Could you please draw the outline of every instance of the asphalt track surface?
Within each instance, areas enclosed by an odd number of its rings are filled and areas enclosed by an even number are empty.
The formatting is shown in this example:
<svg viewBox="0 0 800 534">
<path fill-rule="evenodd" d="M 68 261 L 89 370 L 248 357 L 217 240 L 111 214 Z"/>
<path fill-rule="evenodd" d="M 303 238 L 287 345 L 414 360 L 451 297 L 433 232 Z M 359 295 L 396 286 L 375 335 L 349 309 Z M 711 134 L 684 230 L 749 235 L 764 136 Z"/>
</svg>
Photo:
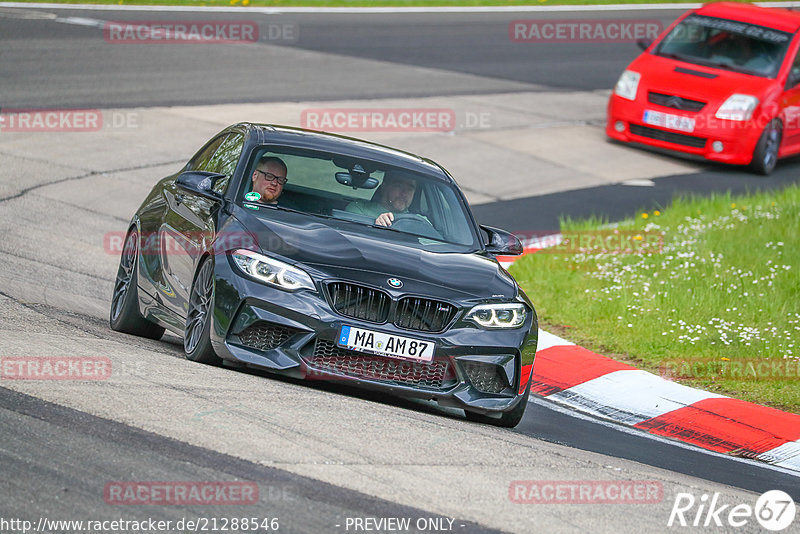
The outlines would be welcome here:
<svg viewBox="0 0 800 534">
<path fill-rule="evenodd" d="M 451 517 L 462 532 L 531 531 L 538 527 L 554 532 L 621 532 L 664 529 L 675 492 L 721 492 L 731 503 L 751 501 L 762 491 L 781 488 L 800 501 L 798 476 L 653 438 L 560 410 L 542 401 L 531 404 L 523 422 L 512 432 L 464 423 L 462 415 L 425 403 L 403 401 L 333 385 L 306 385 L 253 373 L 186 365 L 174 337 L 158 342 L 131 339 L 109 331 L 97 307 L 74 298 L 70 284 L 88 274 L 97 287 L 77 290 L 108 295 L 114 260 L 94 261 L 95 256 L 42 268 L 19 255 L 20 240 L 9 236 L 17 219 L 39 224 L 29 213 L 41 200 L 33 186 L 0 199 L 4 265 L 0 273 L 4 351 L 8 354 L 45 354 L 51 345 L 112 347 L 113 355 L 154 365 L 158 372 L 136 374 L 101 390 L 87 387 L 79 400 L 65 387 L 0 388 L 0 455 L 4 481 L 0 486 L 0 517 L 75 519 L 123 515 L 127 518 L 250 515 L 280 517 L 285 532 L 340 532 L 345 517 Z M 0 105 L 5 108 L 126 107 L 273 101 L 358 99 L 506 93 L 517 91 L 583 91 L 607 88 L 637 51 L 633 44 L 522 46 L 504 40 L 510 19 L 539 17 L 565 19 L 569 14 L 259 15 L 259 23 L 288 22 L 301 28 L 298 41 L 249 51 L 236 46 L 211 48 L 108 46 L 97 38 L 97 27 L 57 22 L 34 11 L 0 8 Z M 604 215 L 615 221 L 637 209 L 666 206 L 675 194 L 780 187 L 797 181 L 798 162 L 788 161 L 768 181 L 730 168 L 710 167 L 696 173 L 654 178 L 652 186 L 606 185 L 481 204 L 473 208 L 481 222 L 505 227 L 554 228 L 559 216 Z M 588 505 L 551 505 L 549 509 L 489 502 L 479 488 L 501 500 L 510 480 L 594 480 L 610 478 L 662 480 L 666 500 L 657 509 Z M 262 497 L 256 508 L 113 507 L 102 501 L 102 487 L 110 480 L 234 480 L 256 481 Z M 61 202 L 43 217 L 94 228 L 111 220 L 123 225 L 140 198 L 130 199 L 118 212 L 55 196 Z M 254 436 L 285 447 L 305 447 L 305 442 L 275 440 L 273 427 L 329 450 L 304 462 L 288 453 L 261 449 Z M 344 71 L 352 58 L 403 66 L 394 78 L 361 77 L 358 65 Z M 330 54 L 329 62 L 303 64 L 280 53 L 287 48 Z M 18 286 L 41 283 L 36 275 L 59 281 L 49 296 L 36 300 Z M 256 405 L 223 404 L 225 385 L 234 390 L 242 383 Z M 215 397 L 233 423 L 200 423 Z M 286 396 L 289 413 L 260 415 L 257 407 Z M 48 245 L 47 222 L 38 230 L 19 234 L 44 249 Z M 112 18 L 108 12 L 56 10 L 59 17 Z M 637 12 L 621 16 L 671 21 L 678 13 L 660 10 L 650 15 Z M 416 499 L 397 481 L 428 482 Z M 113 20 L 156 18 L 124 11 L 113 15 Z M 158 19 L 191 20 L 199 15 L 159 13 Z M 428 455 L 422 462 L 405 449 L 422 445 Z M 442 73 L 475 75 L 469 86 Z M 358 444 L 355 434 L 374 432 L 369 444 Z M 316 420 L 319 410 L 338 424 Z M 123 392 L 143 385 L 150 385 L 125 398 Z M 454 434 L 464 441 L 463 449 L 451 441 Z M 594 12 L 590 18 L 621 17 Z M 232 20 L 230 14 L 202 17 Z M 53 151 L 63 155 L 70 147 L 58 146 Z M 366 460 L 353 460 L 361 447 Z M 413 469 L 435 472 L 426 478 Z M 483 450 L 495 448 L 502 460 Z M 147 419 L 150 412 L 165 419 Z"/>
<path fill-rule="evenodd" d="M 336 62 L 299 64 L 278 48 L 240 46 L 204 47 L 201 54 L 191 46 L 169 45 L 158 51 L 139 46 L 108 46 L 103 40 L 86 38 L 98 34 L 95 28 L 56 21 L 32 10 L 0 8 L 0 30 L 4 45 L 0 58 L 0 74 L 4 81 L 3 106 L 12 108 L 39 107 L 43 105 L 108 107 L 357 98 L 486 93 L 537 86 L 567 90 L 588 90 L 612 87 L 622 69 L 640 51 L 634 43 L 573 44 L 547 43 L 530 45 L 510 41 L 507 27 L 512 20 L 533 17 L 517 14 L 364 14 L 321 15 L 293 13 L 280 15 L 257 14 L 241 17 L 233 13 L 196 14 L 160 12 L 153 19 L 168 21 L 207 20 L 246 20 L 259 24 L 260 35 L 269 40 L 269 26 L 296 26 L 296 33 L 262 43 L 293 50 L 300 49 L 351 58 L 371 59 L 401 65 L 443 70 L 480 76 L 483 83 L 471 86 L 456 86 L 435 78 L 409 77 L 392 80 L 371 78 L 370 73 L 356 69 L 338 70 Z M 143 18 L 140 12 L 74 11 L 58 10 L 59 17 L 89 18 L 106 21 L 137 21 Z M 622 18 L 651 18 L 665 24 L 674 18 L 674 12 L 659 12 L 654 16 L 626 15 Z M 564 20 L 565 14 L 536 14 L 536 18 Z M 619 14 L 595 14 L 590 17 L 620 19 Z M 574 64 L 592 65 L 575 76 Z"/>
</svg>

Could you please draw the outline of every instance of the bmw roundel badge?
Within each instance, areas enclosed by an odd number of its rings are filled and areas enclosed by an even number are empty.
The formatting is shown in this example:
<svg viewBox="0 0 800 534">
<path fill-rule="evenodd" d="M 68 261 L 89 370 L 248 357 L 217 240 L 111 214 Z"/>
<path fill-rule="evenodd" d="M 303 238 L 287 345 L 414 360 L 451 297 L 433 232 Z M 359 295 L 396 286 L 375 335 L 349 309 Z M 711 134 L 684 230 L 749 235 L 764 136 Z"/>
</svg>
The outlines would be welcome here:
<svg viewBox="0 0 800 534">
<path fill-rule="evenodd" d="M 403 282 L 399 279 L 395 278 L 390 278 L 386 281 L 391 287 L 396 288 L 400 288 L 403 286 Z"/>
</svg>

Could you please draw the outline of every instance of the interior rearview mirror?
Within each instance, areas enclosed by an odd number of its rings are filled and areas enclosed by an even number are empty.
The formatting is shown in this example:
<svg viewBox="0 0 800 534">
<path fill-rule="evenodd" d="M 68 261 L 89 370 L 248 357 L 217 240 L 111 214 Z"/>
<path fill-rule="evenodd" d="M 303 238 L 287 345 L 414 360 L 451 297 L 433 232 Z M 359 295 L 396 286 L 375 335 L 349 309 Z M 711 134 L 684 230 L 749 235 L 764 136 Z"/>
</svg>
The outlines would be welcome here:
<svg viewBox="0 0 800 534">
<path fill-rule="evenodd" d="M 341 172 L 336 172 L 335 175 L 337 182 L 343 185 L 351 187 L 354 189 L 374 189 L 379 183 L 378 179 L 361 173 Z"/>
</svg>

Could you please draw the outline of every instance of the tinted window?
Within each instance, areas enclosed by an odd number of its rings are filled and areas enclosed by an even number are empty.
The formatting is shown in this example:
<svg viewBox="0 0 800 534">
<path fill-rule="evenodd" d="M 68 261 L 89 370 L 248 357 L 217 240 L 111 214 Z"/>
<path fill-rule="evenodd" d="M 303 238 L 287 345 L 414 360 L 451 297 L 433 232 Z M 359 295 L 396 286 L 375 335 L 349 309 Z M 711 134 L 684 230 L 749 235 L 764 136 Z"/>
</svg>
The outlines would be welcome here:
<svg viewBox="0 0 800 534">
<path fill-rule="evenodd" d="M 795 58 L 791 68 L 789 79 L 790 84 L 789 87 L 794 87 L 800 84 L 800 51 L 798 51 Z"/>
<path fill-rule="evenodd" d="M 184 170 L 188 171 L 195 170 L 202 171 L 207 170 L 206 167 L 216 151 L 225 139 L 227 135 L 221 135 L 211 141 L 198 152 L 189 162 Z"/>
<path fill-rule="evenodd" d="M 237 197 L 238 202 L 255 212 L 258 216 L 273 217 L 277 215 L 273 210 L 283 208 L 317 217 L 319 221 L 349 232 L 367 235 L 374 238 L 398 241 L 431 251 L 452 252 L 473 251 L 481 247 L 466 204 L 453 183 L 434 177 L 378 162 L 325 152 L 264 147 L 256 152 L 245 175 L 251 177 L 259 159 L 266 157 L 279 158 L 287 167 L 287 179 L 276 205 L 266 205 L 259 202 L 260 194 L 250 194 L 253 185 L 252 180 L 244 180 Z M 388 226 L 377 221 L 384 213 L 392 213 L 394 221 Z"/>
<path fill-rule="evenodd" d="M 657 54 L 689 62 L 766 77 L 776 76 L 791 38 L 790 34 L 762 26 L 724 19 L 690 14 L 669 33 L 658 47 Z"/>
<path fill-rule="evenodd" d="M 219 180 L 215 183 L 214 188 L 217 192 L 224 193 L 227 189 L 230 179 L 234 172 L 243 148 L 244 138 L 241 134 L 234 133 L 227 136 L 208 161 L 203 170 L 216 173 L 225 174 L 228 178 Z"/>
</svg>

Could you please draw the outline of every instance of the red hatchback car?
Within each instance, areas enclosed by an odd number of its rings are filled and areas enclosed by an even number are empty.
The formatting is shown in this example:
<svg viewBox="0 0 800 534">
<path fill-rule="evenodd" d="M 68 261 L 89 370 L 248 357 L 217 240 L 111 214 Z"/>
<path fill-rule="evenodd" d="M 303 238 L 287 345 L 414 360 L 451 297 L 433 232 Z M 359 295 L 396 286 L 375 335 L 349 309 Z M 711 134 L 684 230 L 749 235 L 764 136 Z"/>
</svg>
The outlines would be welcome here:
<svg viewBox="0 0 800 534">
<path fill-rule="evenodd" d="M 718 162 L 751 166 L 755 172 L 766 175 L 773 171 L 778 159 L 800 152 L 800 12 L 735 3 L 715 3 L 687 13 L 670 26 L 654 43 L 639 43 L 646 49 L 622 74 L 609 100 L 606 133 L 613 139 L 683 152 Z"/>
</svg>

